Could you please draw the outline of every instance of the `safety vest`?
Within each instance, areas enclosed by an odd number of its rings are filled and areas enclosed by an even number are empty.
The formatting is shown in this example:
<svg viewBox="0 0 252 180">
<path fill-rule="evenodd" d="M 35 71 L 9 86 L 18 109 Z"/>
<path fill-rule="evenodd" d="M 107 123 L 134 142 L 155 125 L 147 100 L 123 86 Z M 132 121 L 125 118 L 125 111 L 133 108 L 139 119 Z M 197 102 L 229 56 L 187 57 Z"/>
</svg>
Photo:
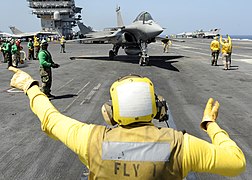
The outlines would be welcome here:
<svg viewBox="0 0 252 180">
<path fill-rule="evenodd" d="M 35 47 L 39 47 L 40 46 L 39 39 L 40 38 L 34 37 L 34 45 Z"/>
<path fill-rule="evenodd" d="M 229 43 L 223 43 L 222 46 L 222 52 L 223 54 L 226 53 L 224 54 L 230 53 L 231 47 Z"/>
<path fill-rule="evenodd" d="M 60 43 L 62 46 L 65 42 L 66 43 L 65 39 L 63 38 L 60 39 Z"/>
<path fill-rule="evenodd" d="M 212 51 L 216 51 L 220 50 L 220 44 L 217 40 L 213 40 L 215 41 L 212 41 L 210 47 Z"/>
<path fill-rule="evenodd" d="M 144 179 L 155 179 L 159 180 L 164 179 L 182 179 L 182 156 L 183 136 L 182 132 L 178 132 L 169 128 L 160 128 L 156 127 L 151 124 L 128 128 L 118 127 L 110 129 L 103 126 L 95 126 L 91 134 L 89 141 L 88 160 L 89 158 L 89 179 Z"/>
</svg>

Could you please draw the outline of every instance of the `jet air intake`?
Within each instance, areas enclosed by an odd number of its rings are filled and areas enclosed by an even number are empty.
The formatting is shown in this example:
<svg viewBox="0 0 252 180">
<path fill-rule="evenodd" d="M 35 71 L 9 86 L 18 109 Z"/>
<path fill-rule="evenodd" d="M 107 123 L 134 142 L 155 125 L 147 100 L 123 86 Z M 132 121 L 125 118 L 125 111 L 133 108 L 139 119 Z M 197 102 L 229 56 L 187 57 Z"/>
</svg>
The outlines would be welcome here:
<svg viewBox="0 0 252 180">
<path fill-rule="evenodd" d="M 121 35 L 122 44 L 123 43 L 135 43 L 134 37 L 129 33 L 125 32 Z"/>
</svg>

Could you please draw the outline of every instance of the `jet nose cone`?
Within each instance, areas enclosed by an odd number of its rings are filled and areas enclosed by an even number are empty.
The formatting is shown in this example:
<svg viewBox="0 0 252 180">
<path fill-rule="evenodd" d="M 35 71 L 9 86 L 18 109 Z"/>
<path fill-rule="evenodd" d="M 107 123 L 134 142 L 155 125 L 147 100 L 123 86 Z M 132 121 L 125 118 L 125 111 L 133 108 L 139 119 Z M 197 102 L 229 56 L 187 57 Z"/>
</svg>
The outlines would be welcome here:
<svg viewBox="0 0 252 180">
<path fill-rule="evenodd" d="M 160 27 L 160 30 L 159 28 L 158 32 L 160 35 L 164 30 L 164 29 Z"/>
<path fill-rule="evenodd" d="M 162 27 L 157 24 L 155 24 L 155 26 L 153 28 L 153 34 L 157 35 L 156 36 L 162 33 L 164 30 Z"/>
</svg>

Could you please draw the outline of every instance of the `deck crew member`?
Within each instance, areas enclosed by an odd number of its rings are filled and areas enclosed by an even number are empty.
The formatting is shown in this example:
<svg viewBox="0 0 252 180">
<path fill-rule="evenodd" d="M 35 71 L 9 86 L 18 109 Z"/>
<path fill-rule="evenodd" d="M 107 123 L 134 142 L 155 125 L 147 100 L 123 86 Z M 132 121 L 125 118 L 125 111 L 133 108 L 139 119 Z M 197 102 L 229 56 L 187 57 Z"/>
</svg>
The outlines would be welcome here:
<svg viewBox="0 0 252 180">
<path fill-rule="evenodd" d="M 11 47 L 12 61 L 13 66 L 16 67 L 18 66 L 19 58 L 18 60 L 19 56 L 19 49 L 17 43 L 16 44 L 13 38 L 11 41 Z"/>
<path fill-rule="evenodd" d="M 34 45 L 32 40 L 30 37 L 28 44 L 27 42 L 28 52 L 28 59 L 30 60 L 34 60 Z"/>
<path fill-rule="evenodd" d="M 105 120 L 110 123 L 113 127 L 84 123 L 61 114 L 50 102 L 45 94 L 41 92 L 36 81 L 28 74 L 16 68 L 10 67 L 9 69 L 15 73 L 11 81 L 11 86 L 21 89 L 27 94 L 30 100 L 30 106 L 33 112 L 37 115 L 41 122 L 41 128 L 51 137 L 62 142 L 79 156 L 81 162 L 89 168 L 89 179 L 183 179 L 190 171 L 214 173 L 225 176 L 236 176 L 244 172 L 246 165 L 244 154 L 234 141 L 230 139 L 227 132 L 219 127 L 216 121 L 218 113 L 219 103 L 210 98 L 206 105 L 202 121 L 200 127 L 208 134 L 212 141 L 212 144 L 206 141 L 198 138 L 187 133 L 183 133 L 170 128 L 158 128 L 151 122 L 153 118 L 162 119 L 167 111 L 165 101 L 154 93 L 154 86 L 149 78 L 129 75 L 114 82 L 110 89 L 112 104 L 106 102 L 102 107 L 102 113 Z"/>
<path fill-rule="evenodd" d="M 35 55 L 35 59 L 38 60 L 38 54 L 40 50 L 40 45 L 39 38 L 35 36 L 34 37 L 34 47 Z"/>
<path fill-rule="evenodd" d="M 58 68 L 59 66 L 59 64 L 54 63 L 52 59 L 52 57 L 49 51 L 48 50 L 48 43 L 46 40 L 42 40 L 41 45 L 41 49 L 38 55 L 40 67 L 40 73 L 42 84 L 42 92 L 44 92 L 47 96 L 49 98 L 54 98 L 55 96 L 51 94 L 52 77 L 52 73 L 51 68 Z"/>
<path fill-rule="evenodd" d="M 219 37 L 215 36 L 213 41 L 211 42 L 210 46 L 212 58 L 211 64 L 213 67 L 213 65 L 217 66 L 218 57 L 219 57 L 220 48 L 220 44 L 218 40 L 218 38 Z"/>
<path fill-rule="evenodd" d="M 220 42 L 222 46 L 222 58 L 224 66 L 224 70 L 229 70 L 231 65 L 231 59 L 232 47 L 232 43 L 231 39 L 229 35 L 227 35 L 228 39 L 223 40 L 225 41 L 222 40 L 222 36 L 220 36 Z"/>
<path fill-rule="evenodd" d="M 2 49 L 5 55 L 5 59 L 7 62 L 8 63 L 7 68 L 11 66 L 12 66 L 12 61 L 11 46 L 12 46 L 11 43 L 12 40 L 9 38 L 5 40 L 7 41 L 6 42 L 5 46 L 2 47 Z"/>
<path fill-rule="evenodd" d="M 166 38 L 162 40 L 163 48 L 163 53 L 168 53 L 169 48 L 172 44 L 171 40 L 168 38 L 168 35 L 166 35 Z"/>
<path fill-rule="evenodd" d="M 60 39 L 60 43 L 61 47 L 60 53 L 65 53 L 65 47 L 66 41 L 64 36 L 63 35 Z"/>
</svg>

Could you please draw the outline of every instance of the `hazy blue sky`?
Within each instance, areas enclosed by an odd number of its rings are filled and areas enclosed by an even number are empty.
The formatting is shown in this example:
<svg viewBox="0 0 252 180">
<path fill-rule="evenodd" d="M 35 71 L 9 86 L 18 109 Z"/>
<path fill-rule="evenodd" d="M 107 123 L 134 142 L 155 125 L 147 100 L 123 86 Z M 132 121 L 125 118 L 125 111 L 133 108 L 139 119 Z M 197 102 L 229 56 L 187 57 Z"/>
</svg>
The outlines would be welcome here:
<svg viewBox="0 0 252 180">
<path fill-rule="evenodd" d="M 175 0 L 171 1 L 165 0 L 90 0 L 75 0 L 76 6 L 82 7 L 82 17 L 84 24 L 92 27 L 97 30 L 101 30 L 105 27 L 112 27 L 116 25 L 116 19 L 115 8 L 117 4 L 121 7 L 122 16 L 125 24 L 126 25 L 132 22 L 139 13 L 145 10 L 151 13 L 152 17 L 163 27 L 166 28 L 164 34 L 174 34 L 184 32 L 194 31 L 200 29 L 208 30 L 214 28 L 221 28 L 221 33 L 235 35 L 235 34 L 244 35 L 252 35 L 252 25 L 251 21 L 252 7 L 252 0 L 191 0 Z M 28 4 L 26 0 L 1 0 L 0 21 L 0 31 L 10 32 L 8 26 L 14 25 L 24 32 L 40 31 L 40 19 L 36 18 L 36 16 L 31 14 L 32 9 L 28 8 Z"/>
</svg>

